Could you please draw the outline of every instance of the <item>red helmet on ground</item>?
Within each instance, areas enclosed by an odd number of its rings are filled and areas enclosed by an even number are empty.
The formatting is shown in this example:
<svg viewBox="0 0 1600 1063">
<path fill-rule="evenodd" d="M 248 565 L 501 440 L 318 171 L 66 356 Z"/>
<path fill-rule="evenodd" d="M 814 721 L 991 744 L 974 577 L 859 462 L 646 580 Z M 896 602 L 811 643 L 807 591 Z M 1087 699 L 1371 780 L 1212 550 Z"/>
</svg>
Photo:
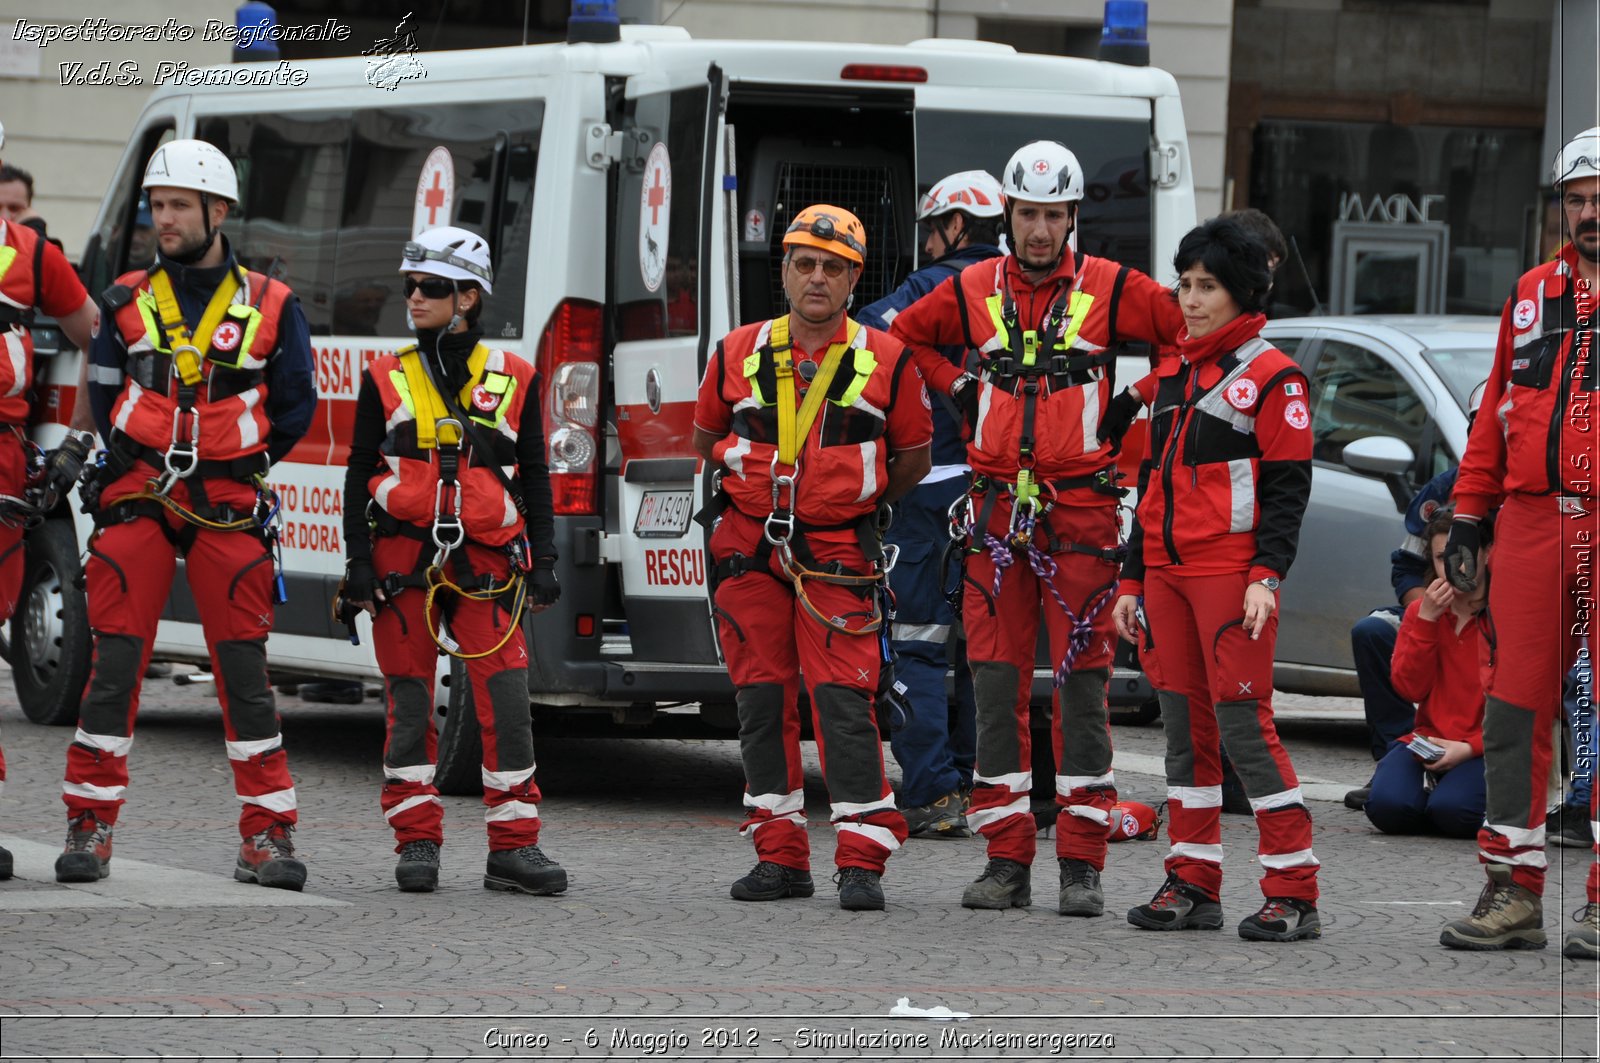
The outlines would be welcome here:
<svg viewBox="0 0 1600 1063">
<path fill-rule="evenodd" d="M 1109 810 L 1108 836 L 1110 841 L 1155 839 L 1159 836 L 1160 816 L 1156 810 L 1140 802 L 1120 801 Z"/>
</svg>

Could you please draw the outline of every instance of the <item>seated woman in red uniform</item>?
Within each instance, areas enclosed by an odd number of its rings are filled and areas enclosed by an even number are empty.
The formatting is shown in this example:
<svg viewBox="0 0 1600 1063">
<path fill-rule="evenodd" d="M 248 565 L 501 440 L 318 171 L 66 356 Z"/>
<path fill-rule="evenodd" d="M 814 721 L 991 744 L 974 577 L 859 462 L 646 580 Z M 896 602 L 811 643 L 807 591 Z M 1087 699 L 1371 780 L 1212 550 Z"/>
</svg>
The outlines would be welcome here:
<svg viewBox="0 0 1600 1063">
<path fill-rule="evenodd" d="M 1445 577 L 1443 558 L 1454 510 L 1447 509 L 1433 516 L 1425 532 L 1435 578 L 1422 596 L 1407 607 L 1398 634 L 1390 675 L 1398 694 L 1419 704 L 1413 731 L 1400 737 L 1377 766 L 1365 814 L 1381 832 L 1398 834 L 1435 833 L 1464 838 L 1474 838 L 1484 819 L 1486 796 L 1483 759 L 1484 686 L 1480 668 L 1481 635 L 1479 618 L 1487 601 L 1488 583 L 1485 579 L 1470 594 L 1454 590 Z M 1480 526 L 1480 539 L 1487 544 L 1491 526 Z M 1425 739 L 1420 753 L 1410 745 L 1418 737 Z M 1444 751 L 1434 758 L 1430 745 Z"/>
</svg>

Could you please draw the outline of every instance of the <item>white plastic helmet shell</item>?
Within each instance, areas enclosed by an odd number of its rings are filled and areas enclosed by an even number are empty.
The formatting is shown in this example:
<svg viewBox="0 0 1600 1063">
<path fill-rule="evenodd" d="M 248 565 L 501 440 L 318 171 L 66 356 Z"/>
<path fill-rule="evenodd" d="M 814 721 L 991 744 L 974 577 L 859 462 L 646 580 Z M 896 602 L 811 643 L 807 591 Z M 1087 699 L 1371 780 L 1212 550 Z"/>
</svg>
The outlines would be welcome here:
<svg viewBox="0 0 1600 1063">
<path fill-rule="evenodd" d="M 1084 193 L 1083 171 L 1074 154 L 1059 142 L 1042 140 L 1030 143 L 1017 150 L 1008 162 L 1002 176 L 1002 191 L 1008 200 L 1022 200 L 1039 203 L 1064 203 L 1081 201 Z"/>
<path fill-rule="evenodd" d="M 1600 125 L 1579 133 L 1563 147 L 1552 167 L 1551 184 L 1558 188 L 1567 180 L 1600 176 Z"/>
<path fill-rule="evenodd" d="M 993 177 L 983 170 L 970 170 L 951 174 L 936 182 L 922 199 L 917 214 L 917 221 L 921 222 L 953 211 L 963 211 L 976 217 L 998 217 L 1002 212 L 1000 183 Z"/>
<path fill-rule="evenodd" d="M 146 189 L 157 187 L 181 188 L 218 196 L 236 205 L 239 201 L 237 177 L 232 163 L 222 151 L 210 143 L 199 140 L 185 139 L 172 141 L 158 147 L 148 162 L 141 188 Z"/>
<path fill-rule="evenodd" d="M 5 135 L 3 123 L 0 123 L 0 150 L 4 149 Z"/>
<path fill-rule="evenodd" d="M 483 237 L 459 227 L 445 226 L 424 231 L 405 246 L 399 272 L 404 273 L 418 272 L 455 280 L 477 282 L 486 294 L 492 294 L 492 265 L 489 245 Z"/>
</svg>

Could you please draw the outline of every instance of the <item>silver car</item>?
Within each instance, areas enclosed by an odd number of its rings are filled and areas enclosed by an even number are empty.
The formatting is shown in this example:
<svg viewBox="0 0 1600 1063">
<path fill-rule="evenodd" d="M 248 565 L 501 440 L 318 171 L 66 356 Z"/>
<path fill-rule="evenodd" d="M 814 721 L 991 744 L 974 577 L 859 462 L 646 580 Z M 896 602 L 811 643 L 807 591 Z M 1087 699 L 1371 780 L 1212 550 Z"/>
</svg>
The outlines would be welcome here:
<svg viewBox="0 0 1600 1063">
<path fill-rule="evenodd" d="M 1275 683 L 1279 689 L 1305 694 L 1359 696 L 1349 637 L 1351 625 L 1379 605 L 1394 604 L 1389 558 L 1404 536 L 1404 509 L 1412 494 L 1436 474 L 1458 464 L 1466 446 L 1469 396 L 1490 372 L 1498 329 L 1496 317 L 1375 315 L 1294 318 L 1269 321 L 1261 335 L 1297 360 L 1307 373 L 1314 440 L 1312 489 L 1295 563 L 1282 588 Z"/>
</svg>

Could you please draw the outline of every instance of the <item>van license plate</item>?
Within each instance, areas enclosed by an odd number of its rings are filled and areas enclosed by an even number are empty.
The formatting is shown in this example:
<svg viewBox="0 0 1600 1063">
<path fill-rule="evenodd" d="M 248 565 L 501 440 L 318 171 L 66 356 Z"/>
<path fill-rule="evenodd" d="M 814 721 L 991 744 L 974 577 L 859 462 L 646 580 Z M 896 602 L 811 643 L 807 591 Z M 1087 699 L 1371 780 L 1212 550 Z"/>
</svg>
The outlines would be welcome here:
<svg viewBox="0 0 1600 1063">
<path fill-rule="evenodd" d="M 635 520 L 634 535 L 641 538 L 680 538 L 687 532 L 693 509 L 693 491 L 645 491 Z"/>
</svg>

